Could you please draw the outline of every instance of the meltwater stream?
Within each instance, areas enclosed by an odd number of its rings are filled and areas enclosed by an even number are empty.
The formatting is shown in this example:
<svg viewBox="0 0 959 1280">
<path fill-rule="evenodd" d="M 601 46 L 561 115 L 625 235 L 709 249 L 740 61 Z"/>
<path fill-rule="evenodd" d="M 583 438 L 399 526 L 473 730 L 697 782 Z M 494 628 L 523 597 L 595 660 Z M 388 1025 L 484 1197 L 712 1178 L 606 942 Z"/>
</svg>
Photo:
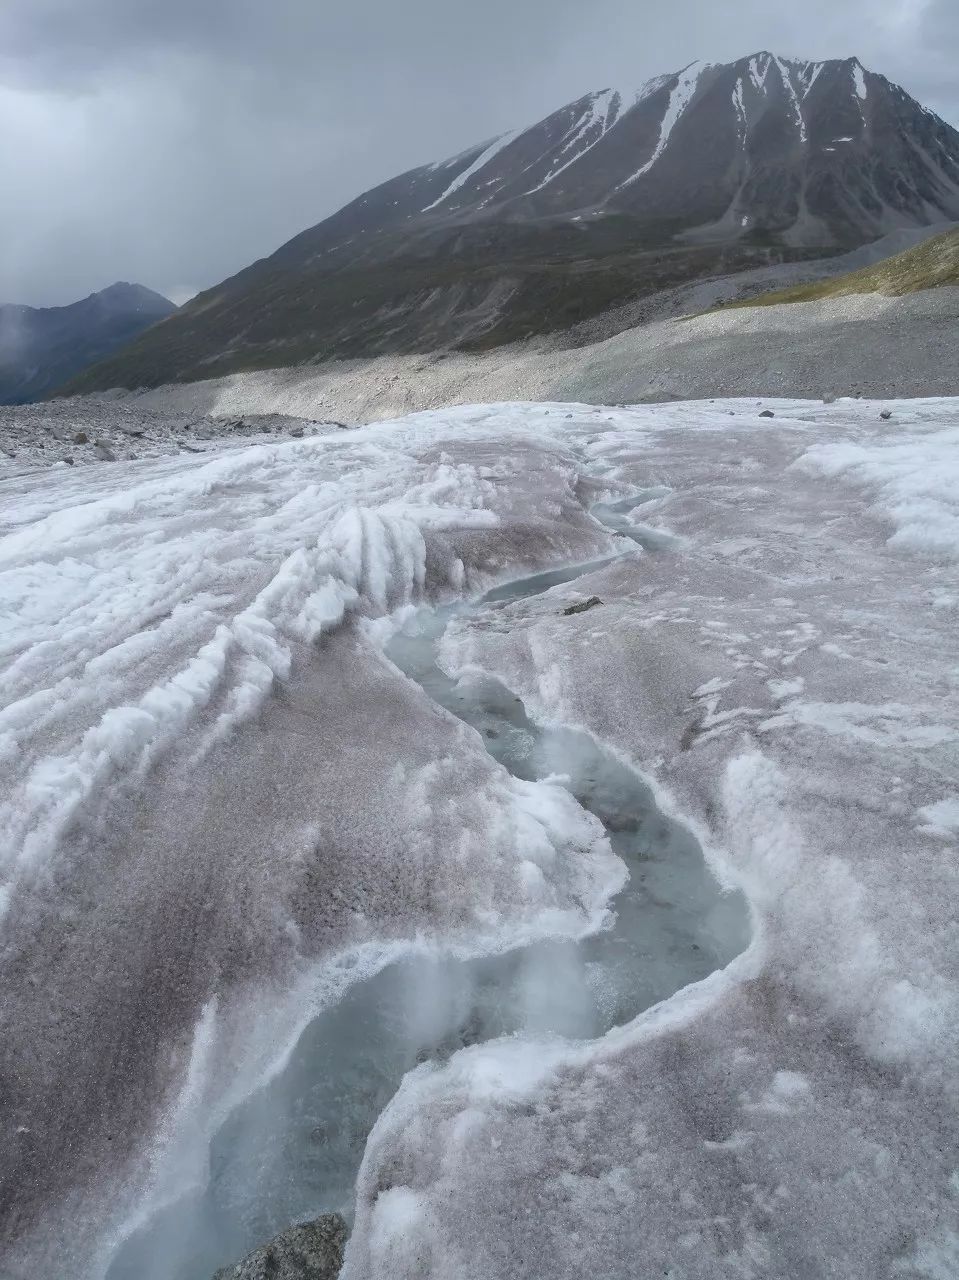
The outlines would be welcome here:
<svg viewBox="0 0 959 1280">
<path fill-rule="evenodd" d="M 122 1245 L 110 1268 L 107 1280 L 209 1280 L 216 1268 L 238 1259 L 296 1221 L 334 1210 L 352 1215 L 353 1189 L 367 1136 L 406 1072 L 428 1057 L 442 1059 L 465 1046 L 512 1033 L 593 1039 L 730 961 L 748 944 L 748 915 L 740 894 L 722 895 L 691 833 L 659 811 L 651 792 L 637 774 L 582 731 L 536 725 L 513 692 L 493 678 L 457 683 L 437 663 L 438 643 L 453 616 L 501 608 L 597 569 L 605 560 L 535 575 L 497 588 L 476 604 L 419 610 L 387 646 L 390 659 L 442 706 L 478 731 L 491 755 L 515 776 L 530 781 L 562 773 L 575 799 L 603 822 L 613 847 L 628 866 L 630 881 L 614 902 L 615 923 L 611 930 L 578 943 L 553 939 L 473 962 L 447 957 L 405 959 L 353 987 L 345 998 L 309 1023 L 283 1071 L 233 1112 L 211 1143 L 208 1185 L 165 1209 Z M 606 525 L 649 549 L 665 547 L 668 535 L 631 523 L 625 513 L 647 495 L 593 509 Z"/>
</svg>

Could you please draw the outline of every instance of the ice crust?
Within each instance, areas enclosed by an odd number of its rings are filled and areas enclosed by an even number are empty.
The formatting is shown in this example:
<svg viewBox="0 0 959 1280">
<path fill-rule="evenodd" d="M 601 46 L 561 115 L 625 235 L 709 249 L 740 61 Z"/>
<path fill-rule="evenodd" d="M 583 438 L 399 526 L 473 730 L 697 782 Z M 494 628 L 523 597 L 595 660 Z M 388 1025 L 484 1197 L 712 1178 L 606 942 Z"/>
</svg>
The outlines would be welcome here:
<svg viewBox="0 0 959 1280">
<path fill-rule="evenodd" d="M 648 551 L 599 565 L 587 577 L 451 627 L 442 651 L 448 671 L 489 671 L 517 693 L 539 722 L 581 726 L 645 772 L 666 811 L 688 818 L 721 880 L 744 888 L 754 913 L 755 942 L 737 962 L 592 1044 L 507 1039 L 410 1074 L 367 1142 L 344 1278 L 605 1277 L 936 1277 L 954 1275 L 959 1231 L 956 1112 L 959 669 L 954 631 L 959 539 L 955 508 L 956 401 L 895 402 L 889 423 L 873 402 L 738 401 L 613 408 L 532 404 L 464 407 L 314 439 L 3 479 L 0 592 L 3 608 L 4 878 L 2 1067 L 18 1228 L 4 1238 L 5 1273 L 96 1275 L 104 1240 L 78 1223 L 123 1232 L 136 1212 L 204 1174 L 208 1126 L 282 1061 L 310 1013 L 395 956 L 442 941 L 469 954 L 549 932 L 575 936 L 599 922 L 616 875 L 608 845 L 560 788 L 505 778 L 471 733 L 437 711 L 382 658 L 375 627 L 409 604 L 475 594 L 499 581 L 573 559 L 601 561 L 621 545 L 587 515 L 591 502 L 651 493 L 627 518 L 642 524 Z M 565 605 L 595 595 L 604 607 L 564 617 Z"/>
<path fill-rule="evenodd" d="M 720 871 L 743 884 L 756 912 L 756 942 L 739 962 L 594 1045 L 565 1052 L 553 1045 L 480 1047 L 408 1079 L 368 1143 L 344 1277 L 703 1277 L 946 1277 L 955 1273 L 959 1197 L 956 1178 L 955 1043 L 959 1027 L 955 901 L 955 832 L 959 669 L 954 638 L 934 600 L 952 587 L 958 538 L 947 544 L 954 402 L 897 404 L 895 431 L 879 424 L 876 404 L 775 404 L 776 424 L 765 427 L 743 402 L 623 411 L 580 431 L 592 468 L 606 464 L 610 483 L 670 486 L 650 520 L 683 536 L 682 549 L 600 569 L 576 588 L 602 598 L 606 606 L 571 621 L 548 598 L 519 605 L 511 626 L 464 628 L 447 643 L 448 665 L 490 669 L 519 691 L 537 715 L 585 725 L 641 763 L 679 810 L 694 817 Z M 933 539 L 901 541 L 888 528 L 912 528 L 914 503 L 927 503 Z M 410 1191 L 409 1214 L 380 1216 L 380 1197 L 399 1185 Z"/>
<path fill-rule="evenodd" d="M 77 1275 L 87 1274 L 81 1223 L 123 1222 L 131 1205 L 161 1200 L 205 1172 L 205 1135 L 237 1098 L 278 1065 L 312 1011 L 404 951 L 444 944 L 472 954 L 548 934 L 574 936 L 598 926 L 622 873 L 600 830 L 559 786 L 512 781 L 462 727 L 437 716 L 356 624 L 416 602 L 475 593 L 521 567 L 609 552 L 610 536 L 589 520 L 575 492 L 578 471 L 566 450 L 523 426 L 509 443 L 442 418 L 195 457 L 36 473 L 2 485 L 7 533 L 0 544 L 4 655 L 0 725 L 6 785 L 0 803 L 2 833 L 5 1113 L 15 1131 L 4 1170 L 19 1189 L 5 1246 L 26 1241 L 47 1267 L 68 1248 Z"/>
</svg>

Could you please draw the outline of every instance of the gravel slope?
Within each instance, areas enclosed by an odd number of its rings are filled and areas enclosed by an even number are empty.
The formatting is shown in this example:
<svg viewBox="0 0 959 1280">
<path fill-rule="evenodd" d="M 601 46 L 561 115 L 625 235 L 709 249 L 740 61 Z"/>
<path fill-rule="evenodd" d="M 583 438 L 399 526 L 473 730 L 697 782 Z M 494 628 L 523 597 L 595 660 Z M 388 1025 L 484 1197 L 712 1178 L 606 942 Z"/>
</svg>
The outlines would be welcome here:
<svg viewBox="0 0 959 1280">
<path fill-rule="evenodd" d="M 633 329 L 589 346 L 563 350 L 528 343 L 480 355 L 457 354 L 333 362 L 312 369 L 278 370 L 161 388 L 143 393 L 114 393 L 101 402 L 105 407 L 224 417 L 268 413 L 358 423 L 380 420 L 412 411 L 466 403 L 512 400 L 571 400 L 594 404 L 735 396 L 825 398 L 862 394 L 873 399 L 959 394 L 957 348 L 959 289 L 946 288 L 895 299 L 871 295 L 804 304 L 720 312 L 685 320 L 669 320 Z"/>
<path fill-rule="evenodd" d="M 42 465 L 121 460 L 167 453 L 202 452 L 223 435 L 263 440 L 326 433 L 340 426 L 380 421 L 421 410 L 464 404 L 522 400 L 623 404 L 736 396 L 830 399 L 856 395 L 877 399 L 959 395 L 959 288 L 945 287 L 894 298 L 872 294 L 785 305 L 724 310 L 688 318 L 671 316 L 580 346 L 562 348 L 542 340 L 479 354 L 444 353 L 332 362 L 310 368 L 280 369 L 135 392 L 121 391 L 0 410 L 0 468 L 3 472 Z M 723 282 L 714 280 L 659 299 L 662 306 L 708 307 Z"/>
<path fill-rule="evenodd" d="M 924 292 L 900 299 L 864 295 L 819 302 L 730 311 L 633 330 L 594 347 L 550 388 L 552 396 L 592 402 L 597 396 L 614 401 L 704 398 L 733 395 L 808 397 L 862 395 L 872 398 L 953 395 L 958 391 L 956 320 L 959 315 L 959 289 L 951 288 Z"/>
</svg>

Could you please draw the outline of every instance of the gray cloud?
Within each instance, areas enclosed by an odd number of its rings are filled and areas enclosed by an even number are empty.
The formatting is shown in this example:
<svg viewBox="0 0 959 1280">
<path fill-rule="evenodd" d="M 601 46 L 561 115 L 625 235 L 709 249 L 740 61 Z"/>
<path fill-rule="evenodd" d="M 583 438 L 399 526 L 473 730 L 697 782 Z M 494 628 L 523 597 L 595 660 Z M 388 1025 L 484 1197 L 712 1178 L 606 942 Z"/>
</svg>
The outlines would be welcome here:
<svg viewBox="0 0 959 1280">
<path fill-rule="evenodd" d="M 120 278 L 135 279 L 174 296 L 214 283 L 330 213 L 361 190 L 416 164 L 451 154 L 484 137 L 532 120 L 590 88 L 633 85 L 695 59 L 726 60 L 763 47 L 800 57 L 859 56 L 951 120 L 959 123 L 959 94 L 953 65 L 959 48 L 959 12 L 953 0 L 810 0 L 799 6 L 770 6 L 768 1 L 675 0 L 651 13 L 641 0 L 496 0 L 469 6 L 435 0 L 356 0 L 347 4 L 316 0 L 5 0 L 0 16 L 0 154 L 6 197 L 0 205 L 0 301 L 66 302 Z"/>
</svg>

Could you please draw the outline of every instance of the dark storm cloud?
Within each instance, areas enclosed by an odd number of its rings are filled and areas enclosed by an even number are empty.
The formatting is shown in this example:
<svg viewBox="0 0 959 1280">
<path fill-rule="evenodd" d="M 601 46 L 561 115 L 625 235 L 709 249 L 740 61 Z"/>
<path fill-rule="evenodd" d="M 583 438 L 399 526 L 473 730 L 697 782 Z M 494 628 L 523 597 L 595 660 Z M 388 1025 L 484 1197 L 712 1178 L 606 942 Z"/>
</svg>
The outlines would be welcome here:
<svg viewBox="0 0 959 1280">
<path fill-rule="evenodd" d="M 0 16 L 0 154 L 6 195 L 0 207 L 0 300 L 63 302 L 123 277 L 175 294 L 206 286 L 261 256 L 375 182 L 538 116 L 592 87 L 629 86 L 698 58 L 724 60 L 761 48 L 812 58 L 856 54 L 955 122 L 959 117 L 953 58 L 959 47 L 959 17 L 953 0 L 808 0 L 801 6 L 770 6 L 767 0 L 675 0 L 667 6 L 632 0 L 485 0 L 483 5 L 417 0 L 74 0 L 5 0 Z"/>
</svg>

